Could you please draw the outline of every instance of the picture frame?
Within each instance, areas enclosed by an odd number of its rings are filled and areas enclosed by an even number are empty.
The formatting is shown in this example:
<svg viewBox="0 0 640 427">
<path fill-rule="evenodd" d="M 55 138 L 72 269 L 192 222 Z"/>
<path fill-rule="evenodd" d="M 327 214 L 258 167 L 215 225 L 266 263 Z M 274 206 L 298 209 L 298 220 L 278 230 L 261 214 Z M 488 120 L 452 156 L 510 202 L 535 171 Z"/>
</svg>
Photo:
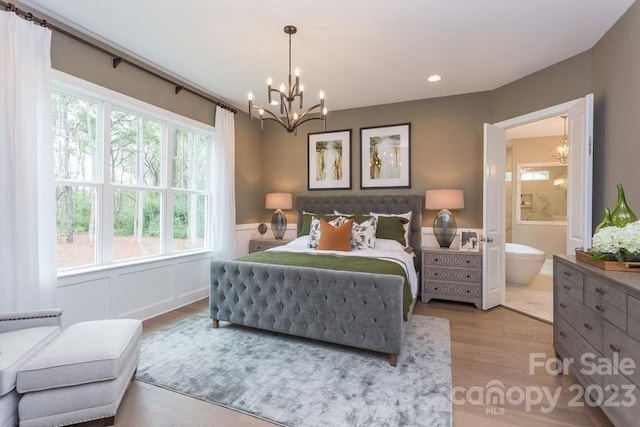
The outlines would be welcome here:
<svg viewBox="0 0 640 427">
<path fill-rule="evenodd" d="M 459 250 L 462 251 L 475 252 L 479 252 L 479 244 L 478 233 L 474 231 L 461 231 L 459 238 Z"/>
<path fill-rule="evenodd" d="M 309 133 L 308 138 L 307 152 L 308 162 L 307 172 L 308 178 L 308 190 L 322 190 L 351 189 L 351 129 L 346 130 L 341 130 L 325 132 Z"/>
<path fill-rule="evenodd" d="M 361 176 L 360 189 L 395 188 L 411 188 L 411 168 L 410 145 L 411 123 L 360 128 L 361 160 Z"/>
</svg>

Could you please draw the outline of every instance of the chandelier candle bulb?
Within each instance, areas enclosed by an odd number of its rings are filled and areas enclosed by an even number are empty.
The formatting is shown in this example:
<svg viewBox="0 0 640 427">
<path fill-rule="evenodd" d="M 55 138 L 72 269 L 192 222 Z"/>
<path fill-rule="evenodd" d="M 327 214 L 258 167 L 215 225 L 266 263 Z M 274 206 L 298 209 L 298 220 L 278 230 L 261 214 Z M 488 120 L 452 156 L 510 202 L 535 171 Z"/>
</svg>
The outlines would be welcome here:
<svg viewBox="0 0 640 427">
<path fill-rule="evenodd" d="M 271 104 L 272 104 L 272 94 L 271 96 L 272 88 L 272 79 L 270 78 L 267 79 L 268 93 L 268 103 Z"/>
<path fill-rule="evenodd" d="M 249 92 L 248 96 L 249 108 L 249 114 L 251 121 L 253 118 L 253 113 L 252 115 L 253 105 L 253 96 L 252 92 Z"/>
</svg>

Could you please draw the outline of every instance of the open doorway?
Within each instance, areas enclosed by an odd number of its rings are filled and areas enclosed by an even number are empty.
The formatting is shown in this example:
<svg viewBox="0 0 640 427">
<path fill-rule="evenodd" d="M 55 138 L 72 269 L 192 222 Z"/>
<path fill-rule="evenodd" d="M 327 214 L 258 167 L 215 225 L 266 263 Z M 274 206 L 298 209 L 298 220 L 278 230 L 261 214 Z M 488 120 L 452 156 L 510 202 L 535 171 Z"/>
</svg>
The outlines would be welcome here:
<svg viewBox="0 0 640 427">
<path fill-rule="evenodd" d="M 505 303 L 505 284 L 506 208 L 505 199 L 506 151 L 506 130 L 560 115 L 567 114 L 568 143 L 570 160 L 567 169 L 567 183 L 566 242 L 565 253 L 573 254 L 577 248 L 590 247 L 592 232 L 591 204 L 592 176 L 593 94 L 581 98 L 494 124 L 484 124 L 483 219 L 482 254 L 483 252 L 482 306 L 485 310 Z"/>
<path fill-rule="evenodd" d="M 505 219 L 505 306 L 509 308 L 546 322 L 553 323 L 553 253 L 566 253 L 568 166 L 569 159 L 567 147 L 568 133 L 566 126 L 566 115 L 557 115 L 506 130 Z"/>
</svg>

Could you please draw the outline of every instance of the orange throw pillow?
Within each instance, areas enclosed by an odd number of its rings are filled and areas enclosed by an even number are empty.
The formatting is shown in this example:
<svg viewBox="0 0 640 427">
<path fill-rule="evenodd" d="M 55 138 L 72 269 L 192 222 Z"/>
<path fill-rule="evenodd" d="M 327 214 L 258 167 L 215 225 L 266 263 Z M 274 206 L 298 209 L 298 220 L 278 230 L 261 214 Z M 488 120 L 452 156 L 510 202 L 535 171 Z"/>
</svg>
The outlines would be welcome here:
<svg viewBox="0 0 640 427">
<path fill-rule="evenodd" d="M 317 250 L 351 251 L 351 233 L 353 221 L 349 220 L 345 221 L 342 225 L 335 227 L 323 219 L 320 219 L 320 238 Z"/>
</svg>

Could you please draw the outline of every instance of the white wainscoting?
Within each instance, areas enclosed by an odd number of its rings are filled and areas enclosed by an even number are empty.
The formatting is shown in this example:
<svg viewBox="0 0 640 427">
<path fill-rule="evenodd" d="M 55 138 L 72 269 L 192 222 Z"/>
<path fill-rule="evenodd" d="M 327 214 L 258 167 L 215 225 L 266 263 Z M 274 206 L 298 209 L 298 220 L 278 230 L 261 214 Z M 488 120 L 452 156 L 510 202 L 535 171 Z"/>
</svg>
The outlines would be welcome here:
<svg viewBox="0 0 640 427">
<path fill-rule="evenodd" d="M 143 320 L 177 308 L 208 296 L 209 273 L 211 253 L 205 252 L 151 261 L 134 263 L 75 274 L 64 275 L 58 278 L 58 291 L 57 296 L 58 306 L 63 309 L 63 327 L 82 321 L 116 318 L 134 318 Z"/>
<path fill-rule="evenodd" d="M 63 327 L 82 321 L 116 318 L 134 318 L 144 320 L 186 305 L 208 296 L 211 253 L 205 252 L 146 262 L 139 262 L 79 273 L 63 275 L 58 280 L 57 305 L 63 309 Z M 249 240 L 260 237 L 256 224 L 241 224 L 236 227 L 236 257 L 248 254 Z M 438 247 L 431 227 L 422 227 L 422 247 Z M 284 239 L 292 239 L 296 237 L 296 224 L 288 224 Z M 273 233 L 269 229 L 264 237 L 273 238 Z M 452 243 L 452 248 L 458 248 L 458 238 Z M 482 230 L 474 229 L 463 229 L 477 232 L 481 235 Z"/>
</svg>

